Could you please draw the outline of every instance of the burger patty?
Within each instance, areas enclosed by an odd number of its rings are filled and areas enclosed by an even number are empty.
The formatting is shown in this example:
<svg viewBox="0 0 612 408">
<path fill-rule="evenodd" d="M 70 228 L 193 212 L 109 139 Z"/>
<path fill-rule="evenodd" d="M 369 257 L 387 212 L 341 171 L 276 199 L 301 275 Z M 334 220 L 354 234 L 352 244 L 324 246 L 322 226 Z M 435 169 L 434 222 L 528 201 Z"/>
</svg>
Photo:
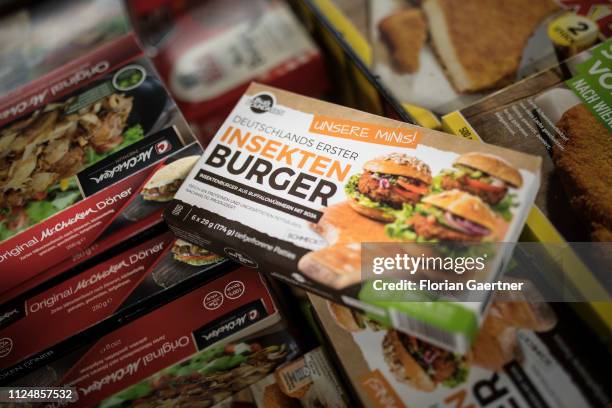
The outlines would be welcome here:
<svg viewBox="0 0 612 408">
<path fill-rule="evenodd" d="M 442 179 L 441 185 L 444 190 L 458 189 L 480 197 L 484 201 L 489 204 L 494 205 L 500 202 L 507 195 L 507 186 L 497 188 L 489 190 L 482 189 L 467 183 L 468 176 L 465 175 L 457 179 L 450 176 L 444 176 Z"/>
<path fill-rule="evenodd" d="M 455 241 L 478 242 L 482 239 L 482 237 L 470 235 L 462 232 L 451 229 L 442 225 L 432 216 L 424 216 L 420 214 L 416 214 L 411 219 L 412 224 L 415 232 L 420 236 L 427 239 L 438 239 L 444 241 Z"/>
<path fill-rule="evenodd" d="M 397 209 L 401 209 L 404 203 L 416 204 L 421 199 L 421 194 L 409 191 L 396 184 L 391 184 L 387 187 L 382 186 L 381 178 L 375 178 L 372 172 L 364 172 L 359 179 L 358 186 L 359 191 L 374 201 L 383 203 Z M 418 183 L 415 179 L 415 185 Z"/>
<path fill-rule="evenodd" d="M 450 352 L 423 342 L 414 337 L 398 332 L 398 336 L 402 344 L 413 357 L 428 373 L 431 378 L 437 382 L 442 382 L 453 376 L 458 367 L 454 354 Z"/>
</svg>

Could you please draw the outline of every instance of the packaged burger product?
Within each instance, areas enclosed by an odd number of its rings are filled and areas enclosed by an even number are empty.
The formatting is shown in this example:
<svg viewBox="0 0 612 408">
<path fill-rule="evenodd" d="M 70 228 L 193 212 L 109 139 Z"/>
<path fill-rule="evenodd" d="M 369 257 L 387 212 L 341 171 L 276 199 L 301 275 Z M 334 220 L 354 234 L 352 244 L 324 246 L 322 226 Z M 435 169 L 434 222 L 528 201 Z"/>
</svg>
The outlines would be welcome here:
<svg viewBox="0 0 612 408">
<path fill-rule="evenodd" d="M 199 279 L 211 280 L 234 267 L 215 254 L 208 254 L 209 263 L 195 266 L 175 259 L 172 249 L 176 243 L 175 237 L 166 229 L 161 229 L 153 238 L 147 231 L 129 241 L 130 245 L 121 245 L 101 253 L 94 252 L 67 271 L 2 304 L 1 308 L 4 318 L 0 327 L 0 338 L 9 339 L 12 345 L 0 358 L 0 381 L 5 381 L 49 360 L 71 348 L 75 344 L 79 344 L 79 339 L 92 333 L 103 333 L 108 324 L 122 320 L 136 310 L 165 303 L 176 293 L 192 285 Z M 36 335 L 42 328 L 53 328 L 42 335 Z"/>
<path fill-rule="evenodd" d="M 611 60 L 612 41 L 608 40 L 592 50 L 582 53 L 560 65 L 524 80 L 478 103 L 448 115 L 443 119 L 448 129 L 459 135 L 509 147 L 542 157 L 543 163 L 542 187 L 536 199 L 537 206 L 567 241 L 592 241 L 609 242 L 612 235 L 612 209 L 609 198 L 612 169 L 612 135 L 610 131 L 610 94 L 606 81 Z"/>
<path fill-rule="evenodd" d="M 154 169 L 163 159 L 182 158 L 188 151 L 193 155 L 201 155 L 201 149 L 183 118 L 132 35 L 126 35 L 106 44 L 74 62 L 55 71 L 51 77 L 44 77 L 21 88 L 19 93 L 6 95 L 0 98 L 0 256 L 0 290 L 7 290 L 88 247 L 104 233 L 120 234 L 121 228 L 150 214 L 154 207 L 159 211 L 160 204 L 134 209 L 137 194 Z M 170 186 L 176 190 L 178 182 L 175 178 Z"/>
<path fill-rule="evenodd" d="M 285 2 L 274 0 L 254 0 L 247 2 L 236 0 L 217 0 L 200 3 L 179 3 L 170 1 L 154 2 L 134 0 L 128 2 L 138 31 L 144 42 L 151 50 L 154 61 L 169 89 L 188 121 L 192 124 L 203 141 L 208 141 L 224 120 L 251 81 L 257 81 L 308 95 L 318 96 L 328 89 L 328 82 L 321 53 Z"/>
<path fill-rule="evenodd" d="M 219 404 L 216 408 L 240 406 L 256 408 L 316 408 L 320 407 L 333 408 L 338 408 L 350 406 L 345 393 L 337 378 L 337 375 L 328 360 L 322 348 L 318 347 L 295 360 L 281 365 L 271 374 L 250 386 L 230 399 Z"/>
<path fill-rule="evenodd" d="M 437 244 L 512 242 L 516 240 L 538 188 L 540 162 L 538 158 L 489 145 L 470 142 L 441 133 L 300 96 L 254 83 L 234 109 L 186 180 L 165 213 L 166 220 L 181 239 L 209 249 L 245 265 L 263 269 L 282 280 L 356 308 L 365 310 L 404 329 L 412 328 L 425 337 L 441 332 L 438 340 L 450 348 L 466 349 L 473 338 L 486 301 L 460 305 L 455 302 L 436 303 L 436 307 L 451 308 L 444 313 L 409 302 L 378 302 L 376 291 L 364 290 L 373 283 L 361 265 L 362 243 Z M 470 191 L 442 189 L 443 172 L 467 156 L 477 154 L 505 169 L 517 179 L 507 184 L 503 175 L 492 168 Z M 510 202 L 503 217 L 492 204 L 473 194 L 491 189 L 499 190 Z M 486 279 L 495 279 L 505 256 L 500 252 L 492 258 Z M 466 323 L 460 329 L 450 321 Z M 419 313 L 410 312 L 411 306 L 419 308 Z M 445 274 L 450 278 L 457 275 L 451 271 Z"/>
<path fill-rule="evenodd" d="M 401 102 L 418 105 L 440 115 L 462 108 L 493 92 L 535 73 L 548 68 L 608 38 L 611 34 L 612 8 L 608 2 L 587 2 L 568 0 L 514 0 L 501 3 L 491 0 L 428 0 L 404 3 L 391 0 L 373 2 L 370 10 L 370 23 L 368 33 L 372 47 L 371 69 Z"/>
<path fill-rule="evenodd" d="M 46 386 L 74 386 L 79 400 L 67 406 L 77 407 L 160 406 L 189 406 L 210 407 L 273 372 L 276 367 L 298 355 L 300 351 L 297 341 L 287 332 L 287 327 L 274 303 L 270 293 L 258 274 L 244 269 L 239 269 L 192 290 L 188 293 L 157 309 L 135 318 L 128 323 L 75 349 L 70 353 L 15 381 L 13 385 L 31 385 Z"/>
<path fill-rule="evenodd" d="M 341 368 L 366 407 L 394 406 L 399 407 L 492 407 L 503 406 L 526 407 L 606 407 L 612 400 L 607 381 L 607 368 L 610 363 L 608 350 L 584 327 L 584 323 L 566 303 L 536 304 L 524 302 L 493 302 L 479 334 L 470 351 L 465 354 L 452 353 L 395 330 L 387 328 L 365 328 L 358 332 L 347 332 L 323 299 L 310 295 L 320 323 L 328 341 L 341 363 Z"/>
<path fill-rule="evenodd" d="M 2 63 L 0 70 L 0 93 L 19 92 L 18 88 L 35 79 L 48 74 L 54 70 L 90 52 L 97 47 L 124 35 L 132 31 L 127 12 L 120 0 L 88 0 L 76 3 L 68 0 L 58 0 L 51 2 L 25 3 L 22 8 L 16 8 L 8 13 L 4 12 L 0 20 L 0 36 L 3 40 L 0 46 L 0 59 Z"/>
</svg>

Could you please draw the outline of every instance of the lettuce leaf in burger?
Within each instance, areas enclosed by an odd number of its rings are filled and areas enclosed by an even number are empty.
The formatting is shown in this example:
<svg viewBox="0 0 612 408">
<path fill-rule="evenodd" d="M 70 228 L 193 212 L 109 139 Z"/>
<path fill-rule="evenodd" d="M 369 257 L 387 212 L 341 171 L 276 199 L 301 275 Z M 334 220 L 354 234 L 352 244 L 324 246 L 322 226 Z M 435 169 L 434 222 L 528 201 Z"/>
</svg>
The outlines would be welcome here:
<svg viewBox="0 0 612 408">
<path fill-rule="evenodd" d="M 478 197 L 459 190 L 451 190 L 427 196 L 418 204 L 414 207 L 414 211 L 408 216 L 399 217 L 395 223 L 386 226 L 385 231 L 392 238 L 414 242 L 481 242 L 491 239 L 497 232 L 497 226 L 496 217 L 489 207 Z"/>
<path fill-rule="evenodd" d="M 467 153 L 458 157 L 453 164 L 454 170 L 444 170 L 440 176 L 439 182 L 435 183 L 443 190 L 450 190 L 457 189 L 477 196 L 490 205 L 493 210 L 501 214 L 506 220 L 510 220 L 512 216 L 510 209 L 516 205 L 513 201 L 516 196 L 509 192 L 509 188 L 520 188 L 524 182 L 519 171 L 502 158 L 493 155 L 482 153 Z"/>
<path fill-rule="evenodd" d="M 353 209 L 364 216 L 380 221 L 391 222 L 395 220 L 397 211 L 403 210 L 405 205 L 411 205 L 417 203 L 427 193 L 432 180 L 431 171 L 428 165 L 416 158 L 402 153 L 391 153 L 369 161 L 365 163 L 363 173 L 352 176 L 345 187 L 345 192 L 350 199 L 350 204 Z"/>
</svg>

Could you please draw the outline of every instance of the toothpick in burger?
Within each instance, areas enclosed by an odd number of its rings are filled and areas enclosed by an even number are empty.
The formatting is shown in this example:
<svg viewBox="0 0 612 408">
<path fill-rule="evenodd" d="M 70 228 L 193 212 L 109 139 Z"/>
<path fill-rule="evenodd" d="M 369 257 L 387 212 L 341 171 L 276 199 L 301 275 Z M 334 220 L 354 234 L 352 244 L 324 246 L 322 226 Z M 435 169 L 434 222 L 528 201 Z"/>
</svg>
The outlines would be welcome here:
<svg viewBox="0 0 612 408">
<path fill-rule="evenodd" d="M 402 153 L 391 153 L 364 163 L 363 173 L 352 176 L 345 187 L 345 192 L 351 200 L 350 204 L 353 209 L 364 216 L 383 222 L 391 222 L 395 220 L 395 212 L 402 209 L 405 204 L 415 205 L 427 193 L 432 180 L 431 171 L 428 165 L 416 158 Z"/>
<path fill-rule="evenodd" d="M 201 156 L 193 155 L 179 159 L 166 165 L 156 172 L 149 180 L 144 187 L 141 193 L 143 199 L 147 201 L 166 202 L 171 200 L 193 167 Z"/>
</svg>

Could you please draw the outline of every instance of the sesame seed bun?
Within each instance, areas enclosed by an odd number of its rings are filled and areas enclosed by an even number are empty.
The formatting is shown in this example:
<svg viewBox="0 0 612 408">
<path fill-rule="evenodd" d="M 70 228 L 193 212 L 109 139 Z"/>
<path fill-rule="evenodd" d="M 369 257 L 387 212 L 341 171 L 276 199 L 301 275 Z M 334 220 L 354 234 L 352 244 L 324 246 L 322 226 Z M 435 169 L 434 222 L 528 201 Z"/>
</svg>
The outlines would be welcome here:
<svg viewBox="0 0 612 408">
<path fill-rule="evenodd" d="M 365 163 L 363 168 L 368 171 L 380 173 L 407 177 L 419 180 L 427 184 L 431 184 L 432 178 L 431 171 L 428 165 L 415 157 L 400 153 L 391 153 L 377 158 L 376 158 Z"/>
<path fill-rule="evenodd" d="M 423 198 L 421 202 L 438 207 L 487 228 L 492 232 L 496 231 L 497 227 L 496 217 L 490 208 L 478 197 L 462 191 L 454 189 L 436 194 L 429 195 Z"/>
<path fill-rule="evenodd" d="M 458 157 L 455 161 L 454 165 L 463 165 L 484 172 L 505 182 L 516 188 L 520 188 L 522 186 L 523 182 L 522 176 L 518 170 L 510 165 L 507 161 L 499 157 L 493 155 L 482 153 L 468 153 Z"/>
</svg>

